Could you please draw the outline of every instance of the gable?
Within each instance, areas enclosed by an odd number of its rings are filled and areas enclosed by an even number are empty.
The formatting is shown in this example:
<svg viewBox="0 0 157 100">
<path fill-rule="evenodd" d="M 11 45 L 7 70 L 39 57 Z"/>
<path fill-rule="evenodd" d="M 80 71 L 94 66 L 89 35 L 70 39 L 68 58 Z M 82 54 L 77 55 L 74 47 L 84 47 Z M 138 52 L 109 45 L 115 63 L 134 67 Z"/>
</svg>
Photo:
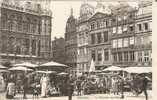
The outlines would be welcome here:
<svg viewBox="0 0 157 100">
<path fill-rule="evenodd" d="M 106 16 L 107 17 L 109 15 L 99 12 L 96 13 L 89 19 L 90 20 L 88 21 L 93 20 L 105 17 Z"/>
</svg>

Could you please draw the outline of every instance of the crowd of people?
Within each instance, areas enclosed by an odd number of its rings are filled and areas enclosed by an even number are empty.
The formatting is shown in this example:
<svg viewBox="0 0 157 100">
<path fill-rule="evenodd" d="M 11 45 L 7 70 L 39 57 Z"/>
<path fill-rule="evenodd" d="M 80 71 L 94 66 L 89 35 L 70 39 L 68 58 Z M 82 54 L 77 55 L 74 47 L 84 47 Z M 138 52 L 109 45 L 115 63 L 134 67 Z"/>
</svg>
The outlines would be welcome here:
<svg viewBox="0 0 157 100">
<path fill-rule="evenodd" d="M 73 77 L 69 75 L 59 76 L 44 73 L 42 74 L 23 73 L 19 74 L 15 73 L 11 73 L 7 75 L 0 75 L 4 77 L 3 78 L 1 77 L 0 79 L 3 80 L 1 79 L 5 80 L 2 82 L 7 84 L 5 85 L 4 85 L 6 89 L 6 98 L 12 99 L 18 93 L 23 93 L 23 98 L 27 99 L 27 94 L 33 94 L 33 98 L 38 98 L 39 96 L 43 98 L 54 95 L 57 96 L 68 96 L 69 98 L 69 100 L 72 100 L 72 96 L 75 95 L 79 96 L 81 95 L 85 95 L 93 93 L 104 93 L 102 94 L 108 93 L 108 94 L 112 93 L 121 97 L 119 98 L 124 98 L 125 86 L 125 84 L 129 85 L 129 88 L 131 92 L 138 96 L 140 93 L 144 92 L 146 99 L 147 100 L 148 100 L 148 95 L 147 93 L 148 81 L 151 80 L 143 76 L 146 76 L 144 75 L 132 75 L 132 78 L 130 79 L 123 78 L 122 76 L 118 75 L 114 76 L 96 77 L 87 77 L 83 76 L 79 77 Z"/>
</svg>

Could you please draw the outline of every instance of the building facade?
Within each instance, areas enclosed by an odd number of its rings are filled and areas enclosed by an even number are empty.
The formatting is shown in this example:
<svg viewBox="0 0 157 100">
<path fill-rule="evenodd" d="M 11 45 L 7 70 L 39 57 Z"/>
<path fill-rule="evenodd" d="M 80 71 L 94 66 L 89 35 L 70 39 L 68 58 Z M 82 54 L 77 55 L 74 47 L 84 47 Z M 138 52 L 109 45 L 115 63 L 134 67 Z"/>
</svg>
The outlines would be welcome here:
<svg viewBox="0 0 157 100">
<path fill-rule="evenodd" d="M 8 0 L 2 0 L 0 6 L 0 54 L 1 60 L 2 62 L 7 61 L 12 61 L 16 63 L 18 62 L 25 61 L 29 61 L 34 62 L 47 60 L 50 58 L 51 42 L 51 18 L 52 14 L 50 10 L 47 10 L 43 9 L 40 3 L 36 3 L 21 1 L 12 0 L 12 2 L 6 1 Z"/>
<path fill-rule="evenodd" d="M 52 54 L 51 52 L 52 56 L 51 54 L 52 59 L 51 57 L 52 60 L 57 62 L 62 63 L 64 64 L 66 59 L 65 52 L 65 39 L 61 37 L 62 38 L 56 38 L 52 41 L 52 45 L 51 47 L 52 49 L 51 50 Z"/>
<path fill-rule="evenodd" d="M 77 58 L 77 39 L 76 28 L 76 24 L 77 20 L 74 18 L 73 13 L 73 9 L 71 9 L 71 14 L 67 21 L 66 25 L 65 40 L 65 49 L 66 57 L 65 64 L 69 66 L 70 66 L 69 73 L 75 75 L 76 75 Z"/>
<path fill-rule="evenodd" d="M 140 2 L 138 11 L 136 15 L 135 26 L 136 26 L 135 33 L 135 45 L 136 53 L 135 51 L 137 65 L 140 66 L 150 66 L 148 67 L 152 66 L 152 55 L 151 57 L 152 53 L 152 3 L 141 3 Z"/>
<path fill-rule="evenodd" d="M 84 72 L 89 71 L 90 63 L 91 59 L 93 59 L 95 63 L 96 70 L 101 70 L 111 65 L 113 65 L 121 67 L 135 67 L 146 66 L 151 67 L 152 65 L 152 60 L 151 56 L 152 50 L 152 43 L 151 39 L 152 33 L 152 25 L 151 27 L 152 19 L 152 15 L 151 6 L 152 4 L 148 2 L 142 2 L 138 4 L 138 7 L 134 7 L 126 3 L 120 3 L 119 5 L 115 6 L 103 6 L 102 4 L 98 3 L 95 9 L 97 10 L 85 21 L 82 21 L 82 23 L 78 21 L 77 27 L 78 33 L 77 31 L 78 49 L 77 63 L 78 65 L 78 72 Z M 81 34 L 86 32 L 87 36 L 83 34 Z M 84 61 L 85 62 L 89 65 L 82 65 L 85 64 Z M 80 30 L 82 25 L 82 30 L 78 31 Z M 84 67 L 87 66 L 87 68 Z"/>
<path fill-rule="evenodd" d="M 139 66 L 151 66 L 151 49 L 152 51 L 151 44 L 151 34 L 152 36 L 151 23 L 152 18 L 151 9 L 151 4 L 149 3 L 145 3 L 147 4 L 140 3 L 138 9 L 132 8 L 127 5 L 126 6 L 124 5 L 120 7 L 121 9 L 116 10 L 115 14 L 116 14 L 114 18 L 116 20 L 111 23 L 115 25 L 114 26 L 112 29 L 112 40 L 111 38 L 112 44 L 112 51 L 113 65 L 116 65 L 121 67 L 125 67 L 132 66 L 130 67 Z"/>
<path fill-rule="evenodd" d="M 78 74 L 81 73 L 87 72 L 89 69 L 89 63 L 90 59 L 89 54 L 89 29 L 88 20 L 94 13 L 94 7 L 86 3 L 85 3 L 81 5 L 80 10 L 80 15 L 77 22 L 77 72 Z"/>
<path fill-rule="evenodd" d="M 110 66 L 112 64 L 111 47 L 111 32 L 110 28 L 112 27 L 111 24 L 111 18 L 112 18 L 111 14 L 108 14 L 100 12 L 96 12 L 89 20 L 90 29 L 89 33 L 90 43 L 89 48 L 90 54 L 90 58 L 94 60 L 95 62 L 95 64 L 96 70 L 100 70 L 105 68 L 106 67 Z"/>
</svg>

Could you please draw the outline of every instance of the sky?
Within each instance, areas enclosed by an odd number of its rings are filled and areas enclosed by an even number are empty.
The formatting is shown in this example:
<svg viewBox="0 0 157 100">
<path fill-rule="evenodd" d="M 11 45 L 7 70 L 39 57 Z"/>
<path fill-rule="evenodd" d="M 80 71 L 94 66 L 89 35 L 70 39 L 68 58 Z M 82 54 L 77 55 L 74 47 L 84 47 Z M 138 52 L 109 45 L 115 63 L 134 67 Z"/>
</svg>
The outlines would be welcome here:
<svg viewBox="0 0 157 100">
<path fill-rule="evenodd" d="M 80 13 L 80 8 L 81 4 L 85 3 L 82 1 L 65 1 L 67 2 L 63 1 L 53 1 L 52 3 L 52 0 L 50 4 L 50 8 L 52 11 L 52 35 L 51 37 L 53 41 L 54 39 L 54 37 L 61 38 L 59 37 L 64 37 L 66 24 L 67 20 L 71 13 L 69 12 L 71 12 L 71 8 L 73 8 L 73 14 L 75 18 L 78 18 Z M 89 2 L 88 3 L 94 6 L 95 7 L 97 3 L 98 2 L 91 1 Z M 108 2 L 112 4 L 117 4 L 117 2 Z M 128 3 L 132 5 L 133 4 L 135 3 Z M 103 2 L 104 5 L 107 2 Z"/>
</svg>

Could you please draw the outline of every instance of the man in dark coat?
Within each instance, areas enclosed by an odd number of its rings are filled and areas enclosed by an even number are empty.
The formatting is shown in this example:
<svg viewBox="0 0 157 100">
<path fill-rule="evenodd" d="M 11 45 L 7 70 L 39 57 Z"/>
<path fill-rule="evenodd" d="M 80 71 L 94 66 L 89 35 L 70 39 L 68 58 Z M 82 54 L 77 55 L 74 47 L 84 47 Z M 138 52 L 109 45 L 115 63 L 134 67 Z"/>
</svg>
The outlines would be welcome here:
<svg viewBox="0 0 157 100">
<path fill-rule="evenodd" d="M 148 83 L 150 80 L 151 79 L 147 79 L 149 78 L 144 75 L 142 75 L 142 76 L 141 82 L 142 81 L 141 85 L 142 83 L 141 90 L 139 93 L 139 94 L 143 92 L 144 92 L 144 93 L 146 100 L 148 100 L 148 95 L 147 91 Z"/>
<path fill-rule="evenodd" d="M 25 76 L 23 80 L 23 92 L 24 90 L 23 94 L 23 98 L 26 99 L 27 98 L 26 95 L 28 88 L 28 76 Z"/>
<path fill-rule="evenodd" d="M 71 76 L 68 80 L 67 84 L 68 86 L 68 100 L 72 100 L 72 97 L 74 89 L 74 83 L 72 79 L 72 78 Z"/>
</svg>

